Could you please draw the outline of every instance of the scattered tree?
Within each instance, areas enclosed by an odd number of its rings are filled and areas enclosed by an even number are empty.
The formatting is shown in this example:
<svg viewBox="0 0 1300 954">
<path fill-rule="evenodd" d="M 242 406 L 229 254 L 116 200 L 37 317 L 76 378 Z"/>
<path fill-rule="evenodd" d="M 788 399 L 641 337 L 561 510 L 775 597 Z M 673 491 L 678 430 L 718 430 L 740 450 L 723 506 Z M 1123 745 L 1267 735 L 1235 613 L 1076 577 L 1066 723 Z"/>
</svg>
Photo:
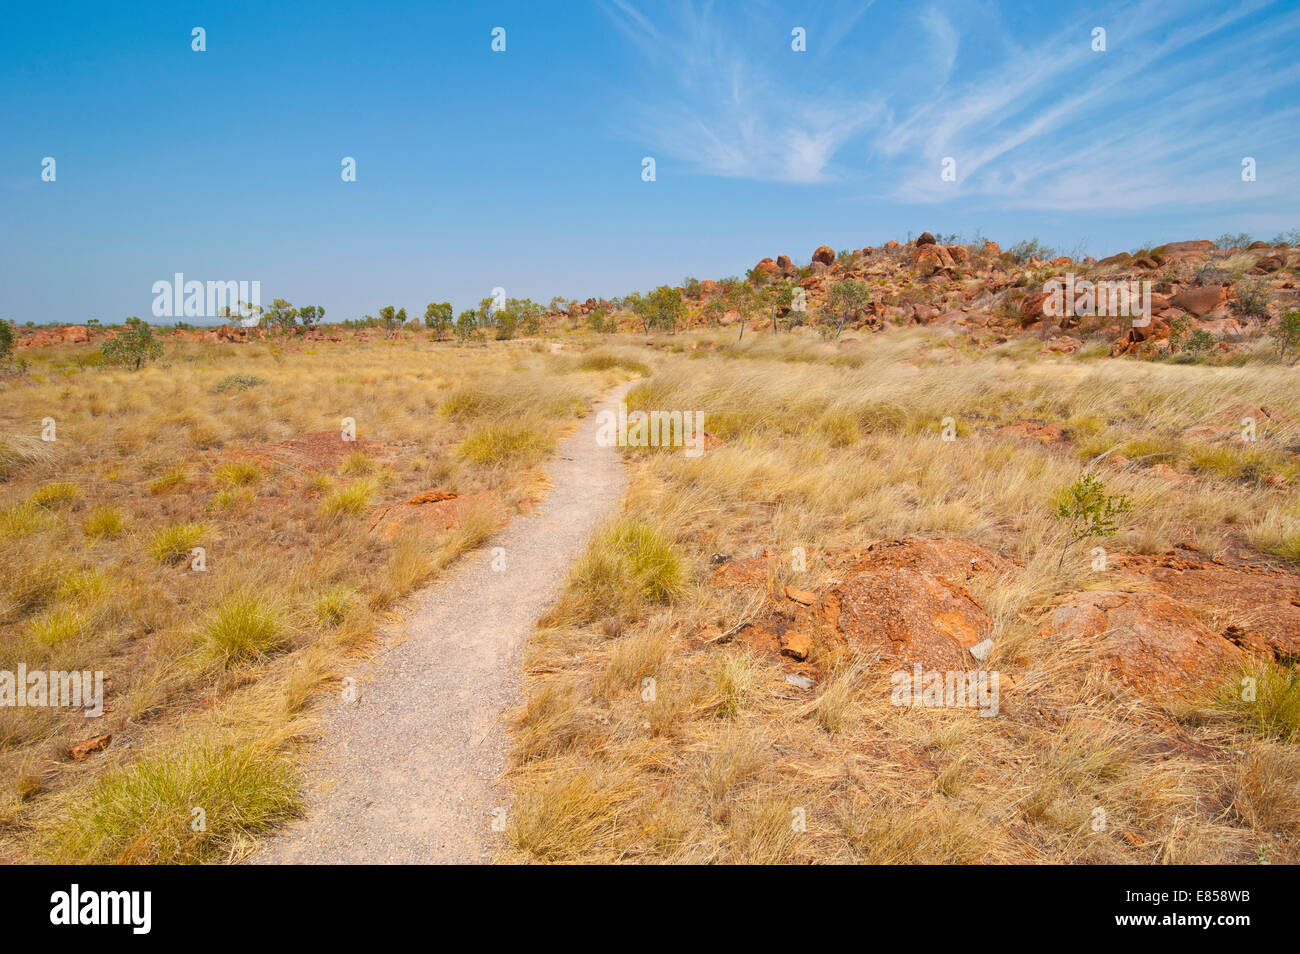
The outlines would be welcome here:
<svg viewBox="0 0 1300 954">
<path fill-rule="evenodd" d="M 607 310 L 602 306 L 596 306 L 587 316 L 587 324 L 592 331 L 598 334 L 608 333 L 613 330 L 613 323 L 609 320 Z"/>
<path fill-rule="evenodd" d="M 277 298 L 273 300 L 271 306 L 266 309 L 263 316 L 268 326 L 287 330 L 296 326 L 300 313 L 286 300 Z"/>
<path fill-rule="evenodd" d="M 1239 282 L 1234 289 L 1237 312 L 1245 316 L 1267 321 L 1269 317 L 1268 303 L 1270 298 L 1268 284 L 1261 280 Z"/>
<path fill-rule="evenodd" d="M 394 337 L 399 329 L 407 323 L 407 313 L 405 308 L 395 310 L 394 306 L 388 304 L 379 310 L 379 321 L 384 329 L 385 337 Z"/>
<path fill-rule="evenodd" d="M 428 303 L 424 318 L 426 328 L 430 330 L 435 340 L 440 340 L 445 330 L 453 327 L 453 306 L 448 302 Z"/>
<path fill-rule="evenodd" d="M 837 340 L 846 324 L 859 318 L 870 303 L 870 286 L 865 282 L 850 280 L 845 280 L 832 284 L 824 311 L 835 325 L 835 332 L 833 338 Z"/>
<path fill-rule="evenodd" d="M 1023 264 L 1032 258 L 1047 260 L 1057 257 L 1056 250 L 1041 244 L 1036 237 L 1029 240 L 1023 240 L 1010 246 L 1005 253 L 1015 264 Z"/>
<path fill-rule="evenodd" d="M 455 328 L 455 332 L 458 339 L 462 342 L 466 341 L 478 327 L 478 315 L 476 311 L 472 309 L 466 309 L 461 312 L 456 319 Z"/>
<path fill-rule="evenodd" d="M 685 309 L 681 288 L 669 286 L 660 286 L 649 297 L 652 304 L 654 326 L 662 330 L 666 329 L 670 333 L 674 333 L 684 314 Z"/>
<path fill-rule="evenodd" d="M 123 328 L 119 330 L 115 338 L 105 341 L 101 348 L 102 358 L 106 363 L 128 365 L 137 370 L 145 363 L 160 356 L 162 351 L 162 344 L 154 336 L 151 328 L 148 324 L 137 317 L 133 316 L 126 319 Z"/>
<path fill-rule="evenodd" d="M 1289 365 L 1294 366 L 1300 359 L 1300 310 L 1292 310 L 1282 315 L 1274 332 L 1275 346 L 1279 358 Z"/>
<path fill-rule="evenodd" d="M 1220 250 L 1224 250 L 1236 248 L 1245 248 L 1252 244 L 1253 240 L 1252 236 L 1246 233 L 1225 233 L 1215 240 L 1215 244 Z"/>
<path fill-rule="evenodd" d="M 728 298 L 730 302 L 738 311 L 740 315 L 740 330 L 738 336 L 738 342 L 743 340 L 743 334 L 747 324 L 762 305 L 763 296 L 757 287 L 746 281 L 735 281 L 728 283 Z"/>
<path fill-rule="evenodd" d="M 770 304 L 772 312 L 772 325 L 774 336 L 778 333 L 778 313 L 788 316 L 794 303 L 794 297 L 796 285 L 788 279 L 779 279 L 768 290 Z"/>
<path fill-rule="evenodd" d="M 718 296 L 711 299 L 705 307 L 704 312 L 712 325 L 718 326 L 726 311 L 726 305 L 721 297 Z"/>
</svg>

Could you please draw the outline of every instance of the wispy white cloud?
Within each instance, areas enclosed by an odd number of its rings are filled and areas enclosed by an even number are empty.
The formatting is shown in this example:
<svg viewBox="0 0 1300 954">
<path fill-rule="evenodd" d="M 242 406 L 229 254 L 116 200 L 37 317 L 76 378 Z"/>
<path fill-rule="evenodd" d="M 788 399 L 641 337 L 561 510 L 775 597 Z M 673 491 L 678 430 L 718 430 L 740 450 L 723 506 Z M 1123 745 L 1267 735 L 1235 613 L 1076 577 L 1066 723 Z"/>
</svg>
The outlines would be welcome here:
<svg viewBox="0 0 1300 954">
<path fill-rule="evenodd" d="M 711 5 L 680 4 L 656 23 L 626 0 L 612 0 L 605 8 L 618 28 L 640 51 L 649 70 L 638 86 L 641 108 L 625 120 L 631 133 L 703 174 L 802 183 L 824 182 L 836 178 L 835 156 L 850 142 L 879 122 L 883 104 L 831 92 L 812 100 L 783 78 L 782 68 L 798 55 L 790 49 L 791 30 L 803 22 L 770 18 L 765 33 L 754 21 L 744 30 L 719 17 Z M 821 26 L 808 25 L 817 59 L 841 41 L 870 6 L 869 2 L 834 8 Z"/>
<path fill-rule="evenodd" d="M 934 5 L 924 9 L 919 16 L 919 21 L 928 36 L 928 44 L 940 88 L 948 82 L 956 62 L 959 46 L 959 34 L 949 18 Z"/>
<path fill-rule="evenodd" d="M 865 3 L 838 6 L 808 27 L 809 52 L 805 60 L 787 48 L 792 15 L 767 4 L 724 18 L 713 5 L 683 2 L 668 12 L 610 0 L 608 14 L 639 50 L 646 70 L 640 107 L 628 120 L 628 132 L 701 174 L 798 183 L 857 183 L 871 197 L 903 203 L 960 202 L 1040 209 L 1140 209 L 1178 203 L 1240 202 L 1244 197 L 1295 196 L 1298 69 L 1290 52 L 1300 36 L 1300 9 L 1270 0 L 1242 0 L 1230 5 L 1203 0 L 1128 0 L 1099 11 L 1062 9 L 1048 25 L 1007 27 L 995 4 L 882 11 Z M 1255 154 L 1262 166 L 1258 182 L 1240 182 L 1240 157 Z M 940 179 L 940 160 L 950 155 L 957 163 L 958 181 Z M 1107 29 L 1107 52 L 1094 52 L 1090 45 L 1093 26 Z"/>
</svg>

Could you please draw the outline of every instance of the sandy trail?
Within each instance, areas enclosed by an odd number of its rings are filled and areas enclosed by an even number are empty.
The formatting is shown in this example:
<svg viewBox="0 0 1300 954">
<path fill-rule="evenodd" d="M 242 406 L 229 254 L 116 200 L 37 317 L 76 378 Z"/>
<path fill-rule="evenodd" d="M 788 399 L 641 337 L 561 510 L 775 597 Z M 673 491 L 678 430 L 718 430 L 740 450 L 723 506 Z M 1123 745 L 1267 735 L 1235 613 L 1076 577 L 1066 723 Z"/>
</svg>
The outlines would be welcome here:
<svg viewBox="0 0 1300 954">
<path fill-rule="evenodd" d="M 592 530 L 614 512 L 625 483 L 618 449 L 597 446 L 595 411 L 561 444 L 547 469 L 553 486 L 534 513 L 516 520 L 479 549 L 461 557 L 440 580 L 411 599 L 405 640 L 395 641 L 356 670 L 358 697 L 356 703 L 331 702 L 321 714 L 320 744 L 311 767 L 304 814 L 250 859 L 254 863 L 469 863 L 489 861 L 503 837 L 490 829 L 494 812 L 508 805 L 499 783 L 508 746 L 500 715 L 519 698 L 521 647 L 542 613 L 556 598 L 574 560 L 581 554 Z M 624 384 L 605 396 L 595 409 L 615 408 L 630 386 Z M 492 570 L 493 548 L 505 548 L 506 570 Z"/>
</svg>

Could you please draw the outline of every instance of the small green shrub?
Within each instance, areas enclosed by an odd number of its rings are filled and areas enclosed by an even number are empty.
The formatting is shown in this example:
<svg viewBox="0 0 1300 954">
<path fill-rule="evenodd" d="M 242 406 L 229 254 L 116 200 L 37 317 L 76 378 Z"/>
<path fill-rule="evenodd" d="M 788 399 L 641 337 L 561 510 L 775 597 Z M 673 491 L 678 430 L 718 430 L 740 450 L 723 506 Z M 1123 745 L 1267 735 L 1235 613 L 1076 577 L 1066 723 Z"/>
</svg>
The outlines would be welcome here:
<svg viewBox="0 0 1300 954">
<path fill-rule="evenodd" d="M 245 391 L 258 386 L 270 383 L 266 379 L 256 375 L 244 373 L 237 373 L 224 376 L 212 388 L 213 393 L 222 393 L 228 391 Z"/>
<path fill-rule="evenodd" d="M 1059 570 L 1070 547 L 1092 538 L 1114 536 L 1118 531 L 1117 518 L 1133 509 L 1131 502 L 1123 495 L 1107 495 L 1103 482 L 1086 471 L 1076 483 L 1060 491 L 1053 509 L 1054 516 L 1066 523 L 1066 538 L 1058 565 Z"/>
<path fill-rule="evenodd" d="M 163 351 L 162 344 L 154 336 L 151 327 L 137 317 L 129 317 L 114 338 L 104 342 L 100 349 L 105 363 L 125 365 L 137 370 L 145 363 L 159 357 Z"/>
</svg>

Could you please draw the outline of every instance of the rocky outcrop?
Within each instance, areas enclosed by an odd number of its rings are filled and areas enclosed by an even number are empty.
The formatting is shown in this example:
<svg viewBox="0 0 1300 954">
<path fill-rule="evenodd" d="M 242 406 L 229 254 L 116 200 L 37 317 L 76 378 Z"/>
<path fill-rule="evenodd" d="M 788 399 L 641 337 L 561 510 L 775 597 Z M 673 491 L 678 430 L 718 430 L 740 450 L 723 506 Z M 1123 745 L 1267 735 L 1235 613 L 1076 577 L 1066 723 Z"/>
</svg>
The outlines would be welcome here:
<svg viewBox="0 0 1300 954">
<path fill-rule="evenodd" d="M 818 651 L 831 652 L 844 647 L 875 654 L 890 667 L 920 665 L 927 668 L 968 669 L 977 662 L 971 651 L 977 647 L 986 648 L 992 633 L 991 618 L 965 584 L 985 575 L 1009 572 L 1014 564 L 968 541 L 911 539 L 876 544 L 847 563 L 843 580 L 816 594 L 802 592 L 765 619 L 742 628 L 739 638 L 756 648 L 769 650 L 799 661 Z M 772 579 L 775 568 L 766 564 L 770 556 L 714 572 L 715 585 L 757 585 L 760 579 Z"/>
<path fill-rule="evenodd" d="M 1201 623 L 1182 605 L 1162 593 L 1132 593 L 1116 591 L 1091 591 L 1072 594 L 1048 614 L 1039 638 L 1062 644 L 1078 640 L 1091 651 L 1095 660 L 1125 683 L 1156 699 L 1167 699 L 1203 691 L 1247 659 L 1242 650 Z"/>
<path fill-rule="evenodd" d="M 72 325 L 43 328 L 19 337 L 15 344 L 15 349 L 26 349 L 85 343 L 92 341 L 88 326 Z"/>
<path fill-rule="evenodd" d="M 1123 579 L 1137 580 L 1178 601 L 1205 620 L 1211 620 L 1219 636 L 1250 653 L 1284 662 L 1300 658 L 1300 575 L 1257 563 L 1230 564 L 1207 556 L 1195 548 L 1185 544 L 1157 556 L 1117 556 L 1111 563 Z"/>
</svg>

